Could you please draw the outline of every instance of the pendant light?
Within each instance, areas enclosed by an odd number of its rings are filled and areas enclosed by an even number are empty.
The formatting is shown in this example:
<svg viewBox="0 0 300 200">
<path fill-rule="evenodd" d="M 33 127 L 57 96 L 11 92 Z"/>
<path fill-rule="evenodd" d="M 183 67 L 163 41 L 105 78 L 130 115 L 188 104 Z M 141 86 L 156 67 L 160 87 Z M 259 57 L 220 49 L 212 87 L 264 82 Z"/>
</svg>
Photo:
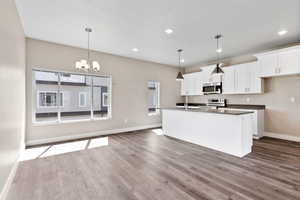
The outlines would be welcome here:
<svg viewBox="0 0 300 200">
<path fill-rule="evenodd" d="M 215 38 L 217 42 L 216 54 L 217 52 L 217 64 L 215 68 L 212 72 L 212 74 L 223 74 L 224 72 L 221 67 L 222 63 L 220 63 L 219 58 L 220 53 L 221 55 L 222 49 L 222 48 L 220 44 L 219 43 L 219 38 L 220 40 L 223 36 L 220 34 L 217 35 L 213 38 Z"/>
<path fill-rule="evenodd" d="M 178 59 L 179 57 L 178 65 L 180 69 L 181 67 L 181 54 L 183 50 L 182 49 L 179 49 L 177 50 L 178 54 Z M 180 81 L 184 79 L 183 75 L 181 71 L 179 71 L 177 76 L 176 79 L 178 81 Z"/>
<path fill-rule="evenodd" d="M 98 62 L 96 61 L 91 61 L 90 58 L 90 34 L 92 31 L 92 29 L 90 28 L 85 28 L 86 33 L 87 31 L 88 39 L 88 45 L 87 43 L 88 49 L 87 60 L 85 59 L 81 59 L 81 60 L 76 62 L 75 68 L 79 70 L 82 70 L 88 72 L 96 72 L 100 71 L 100 66 Z"/>
</svg>

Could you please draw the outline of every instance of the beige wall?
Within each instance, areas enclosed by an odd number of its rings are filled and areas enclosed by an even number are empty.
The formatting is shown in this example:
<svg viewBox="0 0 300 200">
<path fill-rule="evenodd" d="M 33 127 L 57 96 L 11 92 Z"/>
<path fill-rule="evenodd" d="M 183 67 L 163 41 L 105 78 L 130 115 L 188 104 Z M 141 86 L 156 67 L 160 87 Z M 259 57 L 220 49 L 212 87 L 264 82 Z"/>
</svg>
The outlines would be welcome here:
<svg viewBox="0 0 300 200">
<path fill-rule="evenodd" d="M 159 64 L 126 58 L 98 52 L 92 52 L 92 58 L 98 60 L 102 66 L 100 75 L 112 75 L 112 119 L 100 121 L 86 122 L 82 122 L 67 124 L 36 126 L 32 126 L 32 96 L 31 69 L 38 67 L 52 70 L 75 71 L 74 66 L 75 61 L 80 59 L 86 57 L 86 50 L 78 48 L 51 43 L 31 39 L 27 39 L 27 94 L 27 124 L 26 141 L 30 141 L 57 137 L 84 134 L 97 131 L 117 129 L 155 124 L 162 122 L 160 116 L 148 116 L 147 111 L 148 96 L 147 95 L 147 80 L 156 80 L 160 82 L 161 90 L 161 106 L 175 106 L 176 102 L 181 100 L 180 93 L 180 83 L 175 80 L 178 72 L 178 68 L 168 66 Z"/>
<path fill-rule="evenodd" d="M 25 39 L 22 26 L 13 0 L 1 0 L 0 13 L 0 92 L 0 160 L 0 191 L 3 195 L 4 186 L 8 179 L 8 177 L 17 159 L 21 149 L 24 145 L 25 109 Z"/>
<path fill-rule="evenodd" d="M 207 98 L 219 97 L 223 97 L 227 99 L 231 104 L 261 104 L 266 105 L 267 108 L 265 114 L 265 131 L 269 132 L 289 135 L 294 136 L 300 136 L 300 79 L 300 75 L 277 77 L 264 79 L 265 89 L 265 94 L 247 95 L 220 95 L 198 96 L 189 98 L 189 102 L 198 103 L 198 102 L 205 103 L 207 100 Z M 252 56 L 240 56 L 232 59 L 228 59 L 224 62 L 228 65 L 257 60 Z M 200 65 L 199 65 L 185 69 L 187 73 L 199 70 Z M 294 97 L 296 101 L 292 104 L 291 100 L 292 97 Z M 247 103 L 247 97 L 251 101 Z"/>
</svg>

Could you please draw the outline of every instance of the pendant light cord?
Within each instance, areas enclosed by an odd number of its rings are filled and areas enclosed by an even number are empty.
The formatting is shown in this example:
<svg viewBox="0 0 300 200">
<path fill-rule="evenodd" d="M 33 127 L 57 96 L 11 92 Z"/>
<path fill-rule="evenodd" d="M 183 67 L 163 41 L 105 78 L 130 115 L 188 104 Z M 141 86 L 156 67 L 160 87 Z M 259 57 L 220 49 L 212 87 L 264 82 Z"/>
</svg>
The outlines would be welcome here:
<svg viewBox="0 0 300 200">
<path fill-rule="evenodd" d="M 181 52 L 180 51 L 178 52 L 179 56 L 178 54 L 179 59 L 178 63 L 180 68 L 181 66 L 181 61 L 180 63 L 181 56 Z"/>
<path fill-rule="evenodd" d="M 90 43 L 89 45 L 90 41 L 90 33 L 88 30 L 88 62 L 90 65 Z"/>
<path fill-rule="evenodd" d="M 177 50 L 178 54 L 178 59 L 179 57 L 178 64 L 181 69 L 181 54 L 183 50 L 181 49 L 179 49 Z"/>
<path fill-rule="evenodd" d="M 221 53 L 218 52 L 219 48 L 219 37 L 217 37 L 217 51 L 216 49 L 217 56 L 217 60 L 219 63 L 219 54 Z"/>
</svg>

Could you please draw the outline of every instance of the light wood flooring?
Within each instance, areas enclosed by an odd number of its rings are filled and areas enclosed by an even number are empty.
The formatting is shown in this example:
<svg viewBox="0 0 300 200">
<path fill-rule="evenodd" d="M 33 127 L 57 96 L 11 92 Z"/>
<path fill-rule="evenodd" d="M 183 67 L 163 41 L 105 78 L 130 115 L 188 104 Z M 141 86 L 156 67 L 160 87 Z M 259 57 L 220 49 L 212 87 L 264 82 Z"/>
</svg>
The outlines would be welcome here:
<svg viewBox="0 0 300 200">
<path fill-rule="evenodd" d="M 290 142 L 268 138 L 262 139 L 254 142 L 253 152 L 242 159 L 219 152 L 164 136 L 157 135 L 150 130 L 131 133 L 108 136 L 108 145 L 96 148 L 79 151 L 21 162 L 7 200 L 203 200 L 251 200 L 300 200 L 300 143 Z"/>
</svg>

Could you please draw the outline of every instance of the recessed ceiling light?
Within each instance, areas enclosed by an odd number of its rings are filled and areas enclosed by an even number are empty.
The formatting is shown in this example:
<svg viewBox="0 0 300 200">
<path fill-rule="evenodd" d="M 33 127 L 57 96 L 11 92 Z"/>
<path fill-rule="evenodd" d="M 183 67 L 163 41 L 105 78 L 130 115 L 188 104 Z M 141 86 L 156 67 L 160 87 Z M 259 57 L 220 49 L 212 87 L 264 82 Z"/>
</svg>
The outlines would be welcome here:
<svg viewBox="0 0 300 200">
<path fill-rule="evenodd" d="M 288 31 L 284 29 L 279 31 L 278 30 L 278 35 L 281 36 L 282 36 L 286 34 L 287 34 Z"/>
<path fill-rule="evenodd" d="M 165 31 L 166 35 L 167 33 L 168 35 L 173 33 L 173 30 L 171 29 L 166 29 Z"/>
<path fill-rule="evenodd" d="M 181 59 L 180 62 L 183 63 L 186 61 L 183 59 Z"/>
<path fill-rule="evenodd" d="M 216 49 L 217 54 L 218 53 L 221 53 L 222 52 L 222 48 L 220 48 Z"/>
<path fill-rule="evenodd" d="M 140 50 L 137 48 L 133 48 L 132 51 L 134 52 L 138 52 Z"/>
</svg>

